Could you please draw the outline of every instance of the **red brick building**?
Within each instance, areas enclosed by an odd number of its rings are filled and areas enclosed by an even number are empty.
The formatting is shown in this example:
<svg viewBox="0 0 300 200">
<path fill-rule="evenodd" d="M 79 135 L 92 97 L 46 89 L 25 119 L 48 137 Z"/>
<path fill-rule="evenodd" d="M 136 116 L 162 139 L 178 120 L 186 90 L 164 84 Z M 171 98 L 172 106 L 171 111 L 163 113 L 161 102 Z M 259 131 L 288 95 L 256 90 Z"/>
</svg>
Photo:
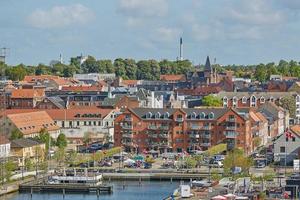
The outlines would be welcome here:
<svg viewBox="0 0 300 200">
<path fill-rule="evenodd" d="M 115 128 L 114 137 L 115 145 L 124 147 L 126 151 L 141 151 L 154 149 L 163 152 L 170 151 L 179 152 L 188 151 L 194 149 L 199 149 L 204 150 L 214 145 L 225 142 L 231 147 L 236 146 L 244 149 L 247 154 L 253 151 L 251 128 L 251 122 L 248 117 L 248 113 L 239 114 L 236 110 L 229 108 L 211 108 L 189 109 L 159 109 L 137 108 L 129 109 L 115 119 L 114 128 Z"/>
</svg>

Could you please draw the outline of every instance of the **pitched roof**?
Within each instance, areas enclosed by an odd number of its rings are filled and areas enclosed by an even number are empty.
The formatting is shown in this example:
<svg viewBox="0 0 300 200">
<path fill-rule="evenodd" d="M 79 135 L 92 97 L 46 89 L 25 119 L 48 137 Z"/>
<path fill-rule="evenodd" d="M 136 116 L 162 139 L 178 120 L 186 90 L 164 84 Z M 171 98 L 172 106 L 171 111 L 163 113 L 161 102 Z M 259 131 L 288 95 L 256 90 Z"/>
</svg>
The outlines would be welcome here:
<svg viewBox="0 0 300 200">
<path fill-rule="evenodd" d="M 278 99 L 283 97 L 286 96 L 291 96 L 297 94 L 294 92 L 229 92 L 221 91 L 216 95 L 222 98 L 225 97 L 229 98 L 238 97 L 236 98 L 240 99 L 244 97 L 250 98 L 253 95 L 257 98 L 263 97 L 267 99 L 272 98 L 270 97 Z"/>
<path fill-rule="evenodd" d="M 45 91 L 46 90 L 38 88 L 40 89 L 17 89 L 12 91 L 11 98 L 35 98 L 44 97 L 45 95 Z"/>
<path fill-rule="evenodd" d="M 68 86 L 63 86 L 61 90 L 64 91 L 70 91 L 74 92 L 83 91 L 101 91 L 102 87 L 103 86 L 91 85 L 70 85 Z"/>
<path fill-rule="evenodd" d="M 212 68 L 210 62 L 209 56 L 207 56 L 205 66 L 204 67 L 204 71 L 212 71 Z"/>
<path fill-rule="evenodd" d="M 61 109 L 64 109 L 65 107 L 65 103 L 63 99 L 62 99 L 58 96 L 54 96 L 52 97 L 48 97 L 46 98 L 56 106 Z"/>
<path fill-rule="evenodd" d="M 295 125 L 291 127 L 290 126 L 290 130 L 300 136 L 300 125 Z"/>
<path fill-rule="evenodd" d="M 6 136 L 4 135 L 0 135 L 0 145 L 5 144 L 11 143 L 10 142 Z"/>
<path fill-rule="evenodd" d="M 42 143 L 32 139 L 26 138 L 22 138 L 20 139 L 12 140 L 11 143 L 11 148 L 20 148 L 31 147 L 36 146 L 42 144 L 44 143 Z"/>
<path fill-rule="evenodd" d="M 57 120 L 84 120 L 82 119 L 91 120 L 97 120 L 102 119 L 109 114 L 112 110 L 113 109 L 87 108 L 78 108 L 74 109 L 55 109 L 47 110 L 45 111 L 49 114 L 52 119 Z"/>
<path fill-rule="evenodd" d="M 139 81 L 140 80 L 122 80 L 122 84 L 129 85 L 137 85 Z"/>
<path fill-rule="evenodd" d="M 23 80 L 24 81 L 31 83 L 38 81 L 50 80 L 51 79 L 56 79 L 60 78 L 59 76 L 47 75 L 26 75 Z"/>
<path fill-rule="evenodd" d="M 185 79 L 185 75 L 181 74 L 177 75 L 167 74 L 163 75 L 160 75 L 160 80 L 165 81 L 180 81 Z"/>
<path fill-rule="evenodd" d="M 25 135 L 33 134 L 34 133 L 38 133 L 41 129 L 45 128 L 49 131 L 58 130 L 59 128 L 54 122 L 52 118 L 50 117 L 46 111 L 38 111 L 36 112 L 32 112 L 13 114 L 8 114 L 7 116 L 14 125 Z"/>
</svg>

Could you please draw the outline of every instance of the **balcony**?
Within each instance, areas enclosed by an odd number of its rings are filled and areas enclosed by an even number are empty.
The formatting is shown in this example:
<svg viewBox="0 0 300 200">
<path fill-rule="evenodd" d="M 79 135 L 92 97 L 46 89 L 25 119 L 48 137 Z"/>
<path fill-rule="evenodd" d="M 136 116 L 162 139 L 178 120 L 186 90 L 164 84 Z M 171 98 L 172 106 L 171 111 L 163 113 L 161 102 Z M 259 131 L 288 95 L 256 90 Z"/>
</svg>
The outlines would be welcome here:
<svg viewBox="0 0 300 200">
<path fill-rule="evenodd" d="M 183 122 L 183 118 L 176 118 L 175 121 L 178 122 Z"/>
<path fill-rule="evenodd" d="M 191 130 L 198 130 L 202 127 L 200 125 L 196 125 L 192 124 L 190 127 Z"/>
<path fill-rule="evenodd" d="M 168 138 L 168 134 L 159 134 L 159 137 L 162 138 Z"/>
<path fill-rule="evenodd" d="M 133 136 L 133 134 L 123 133 L 122 136 L 124 138 L 132 138 Z"/>
<path fill-rule="evenodd" d="M 224 134 L 226 137 L 226 138 L 231 139 L 233 139 L 237 137 L 238 135 L 238 133 L 233 131 L 225 131 Z"/>
<path fill-rule="evenodd" d="M 202 125 L 201 130 L 211 130 L 211 126 L 209 125 L 210 126 L 205 125 L 207 126 L 203 126 Z"/>
<path fill-rule="evenodd" d="M 201 138 L 210 139 L 211 137 L 211 135 L 209 134 L 201 134 Z"/>
<path fill-rule="evenodd" d="M 227 121 L 230 122 L 235 122 L 237 120 L 234 118 L 228 118 Z"/>
<path fill-rule="evenodd" d="M 130 117 L 126 117 L 125 116 L 124 121 L 131 122 L 132 120 L 132 118 Z"/>
<path fill-rule="evenodd" d="M 124 124 L 120 127 L 122 127 L 122 129 L 129 129 L 129 130 L 133 128 L 133 126 L 132 125 Z"/>
<path fill-rule="evenodd" d="M 199 138 L 199 134 L 189 134 L 189 137 L 192 138 Z"/>
<path fill-rule="evenodd" d="M 236 130 L 236 126 L 226 126 L 225 129 L 228 130 Z"/>
<path fill-rule="evenodd" d="M 169 126 L 163 125 L 159 127 L 159 129 L 164 130 L 169 130 Z"/>
<path fill-rule="evenodd" d="M 150 130 L 157 130 L 158 128 L 158 126 L 154 125 L 149 125 L 148 128 Z"/>
<path fill-rule="evenodd" d="M 200 146 L 206 147 L 210 147 L 211 145 L 211 143 L 201 143 Z"/>
</svg>

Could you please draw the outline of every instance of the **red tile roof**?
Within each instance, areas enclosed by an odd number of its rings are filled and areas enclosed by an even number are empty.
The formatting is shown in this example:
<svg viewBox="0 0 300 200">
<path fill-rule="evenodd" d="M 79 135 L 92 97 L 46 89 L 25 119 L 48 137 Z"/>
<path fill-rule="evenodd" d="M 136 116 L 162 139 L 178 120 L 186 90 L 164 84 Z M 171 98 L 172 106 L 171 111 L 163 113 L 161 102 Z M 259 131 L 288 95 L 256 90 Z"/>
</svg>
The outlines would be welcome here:
<svg viewBox="0 0 300 200">
<path fill-rule="evenodd" d="M 90 85 L 92 86 L 88 85 L 79 85 L 77 86 L 63 86 L 61 90 L 66 91 L 77 91 L 75 92 L 82 91 L 101 91 L 102 87 L 103 86 Z"/>
<path fill-rule="evenodd" d="M 160 75 L 160 80 L 165 81 L 178 81 L 185 80 L 185 75 L 179 74 L 181 75 Z"/>
<path fill-rule="evenodd" d="M 43 89 L 17 89 L 12 91 L 11 98 L 37 98 L 44 97 L 45 95 L 45 90 Z"/>
<path fill-rule="evenodd" d="M 137 85 L 139 81 L 140 80 L 122 80 L 122 83 L 126 85 Z"/>
<path fill-rule="evenodd" d="M 54 120 L 50 117 L 48 113 L 44 111 L 39 111 L 35 112 L 31 112 L 14 114 L 8 114 L 7 116 L 14 125 L 25 135 L 33 134 L 34 133 L 38 133 L 41 129 L 45 128 L 49 131 L 59 130 L 59 126 L 55 125 Z"/>
</svg>

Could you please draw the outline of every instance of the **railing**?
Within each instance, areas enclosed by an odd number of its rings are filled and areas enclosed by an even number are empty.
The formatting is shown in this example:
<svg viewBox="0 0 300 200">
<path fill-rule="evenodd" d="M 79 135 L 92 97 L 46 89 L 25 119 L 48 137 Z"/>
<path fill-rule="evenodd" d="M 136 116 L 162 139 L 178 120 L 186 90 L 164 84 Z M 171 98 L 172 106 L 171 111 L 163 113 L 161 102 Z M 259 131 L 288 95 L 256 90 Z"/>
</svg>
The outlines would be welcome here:
<svg viewBox="0 0 300 200">
<path fill-rule="evenodd" d="M 134 127 L 131 125 L 122 125 L 121 127 L 124 129 L 132 129 Z"/>
<path fill-rule="evenodd" d="M 179 122 L 183 122 L 183 118 L 176 118 L 175 121 Z"/>
<path fill-rule="evenodd" d="M 148 129 L 153 130 L 157 130 L 159 128 L 155 125 L 150 125 L 149 124 Z"/>
<path fill-rule="evenodd" d="M 224 132 L 224 134 L 226 137 L 227 138 L 235 138 L 239 135 L 238 134 L 237 132 L 232 132 L 226 131 L 228 132 Z"/>
<path fill-rule="evenodd" d="M 211 126 L 202 126 L 201 129 L 204 130 L 210 130 L 211 128 Z"/>
<path fill-rule="evenodd" d="M 234 118 L 228 118 L 227 121 L 230 122 L 235 122 L 237 120 Z"/>
<path fill-rule="evenodd" d="M 199 125 L 192 125 L 191 124 L 190 129 L 194 130 L 198 130 L 202 127 Z"/>
<path fill-rule="evenodd" d="M 122 135 L 123 138 L 132 138 L 133 136 L 133 134 L 129 134 L 127 133 L 128 134 L 124 133 Z"/>
<path fill-rule="evenodd" d="M 168 138 L 168 134 L 159 134 L 159 137 L 162 138 Z"/>
<path fill-rule="evenodd" d="M 169 126 L 168 126 L 163 125 L 159 127 L 161 130 L 169 130 Z"/>
<path fill-rule="evenodd" d="M 236 126 L 226 126 L 226 128 L 224 129 L 229 130 L 236 130 Z"/>
<path fill-rule="evenodd" d="M 130 118 L 124 118 L 124 121 L 132 121 L 132 120 L 131 116 Z"/>
<path fill-rule="evenodd" d="M 211 145 L 211 143 L 201 143 L 200 146 L 206 147 L 210 147 Z"/>
</svg>

